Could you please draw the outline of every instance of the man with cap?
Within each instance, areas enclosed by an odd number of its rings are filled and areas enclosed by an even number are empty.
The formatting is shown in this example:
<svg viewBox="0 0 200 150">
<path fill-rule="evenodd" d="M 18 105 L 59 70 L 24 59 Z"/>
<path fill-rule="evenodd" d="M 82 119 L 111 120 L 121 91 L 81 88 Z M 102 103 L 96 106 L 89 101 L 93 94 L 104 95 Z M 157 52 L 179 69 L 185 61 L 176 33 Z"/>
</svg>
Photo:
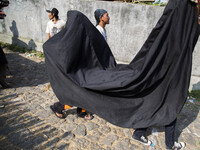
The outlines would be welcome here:
<svg viewBox="0 0 200 150">
<path fill-rule="evenodd" d="M 46 10 L 49 14 L 49 18 L 50 20 L 47 24 L 46 32 L 47 34 L 47 39 L 51 38 L 53 36 L 59 32 L 64 28 L 65 24 L 65 22 L 63 20 L 59 19 L 58 14 L 59 13 L 57 9 L 55 8 L 51 9 L 53 10 Z M 72 108 L 72 106 L 66 105 L 61 104 L 60 102 L 57 102 L 50 106 L 51 109 L 55 114 L 58 118 L 63 119 L 66 117 L 65 112 L 71 108 Z M 89 112 L 88 113 L 85 109 L 79 108 L 77 108 L 77 113 L 78 117 L 79 117 L 83 118 L 87 120 L 91 120 L 93 119 L 93 115 Z M 48 84 L 46 89 L 44 90 L 48 90 L 50 88 L 50 84 Z"/>
<path fill-rule="evenodd" d="M 60 17 L 58 17 L 59 11 L 55 8 L 51 9 L 53 10 L 46 10 L 49 14 L 49 18 L 50 20 L 47 24 L 46 32 L 47 34 L 47 39 L 51 38 L 53 36 L 59 32 L 63 29 L 65 25 L 65 21 L 64 21 L 58 18 Z"/>
<path fill-rule="evenodd" d="M 96 27 L 103 36 L 106 41 L 107 41 L 107 36 L 105 28 L 106 24 L 110 24 L 109 23 L 110 18 L 106 10 L 102 9 L 97 9 L 94 13 L 94 14 L 96 21 L 97 25 L 96 23 Z"/>
</svg>

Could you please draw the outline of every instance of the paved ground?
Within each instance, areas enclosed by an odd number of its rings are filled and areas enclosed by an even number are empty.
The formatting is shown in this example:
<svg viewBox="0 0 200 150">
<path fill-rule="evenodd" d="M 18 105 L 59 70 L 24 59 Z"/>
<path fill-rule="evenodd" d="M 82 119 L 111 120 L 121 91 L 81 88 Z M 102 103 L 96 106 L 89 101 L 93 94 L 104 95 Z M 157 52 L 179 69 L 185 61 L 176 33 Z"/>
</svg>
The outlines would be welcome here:
<svg viewBox="0 0 200 150">
<path fill-rule="evenodd" d="M 132 140 L 131 137 L 133 129 L 126 129 L 115 126 L 107 122 L 103 119 L 95 115 L 93 120 L 89 121 L 76 117 L 76 112 L 74 107 L 66 119 L 59 119 L 53 114 L 49 108 L 49 105 L 58 101 L 51 89 L 45 90 L 48 83 L 48 78 L 45 69 L 44 59 L 40 59 L 36 57 L 28 56 L 24 54 L 15 53 L 4 49 L 6 51 L 6 55 L 9 62 L 9 67 L 12 74 L 7 76 L 8 77 L 7 81 L 11 84 L 12 87 L 8 89 L 0 89 L 0 149 L 8 150 L 21 149 L 50 149 L 89 150 L 147 150 L 152 149 L 163 150 L 165 149 L 163 128 L 153 128 L 149 130 L 149 137 L 156 145 L 156 147 L 146 147 Z M 182 112 L 178 118 L 176 136 L 180 141 L 184 141 L 188 144 L 186 150 L 200 150 L 200 115 L 199 111 L 200 107 L 199 105 L 187 102 Z"/>
</svg>

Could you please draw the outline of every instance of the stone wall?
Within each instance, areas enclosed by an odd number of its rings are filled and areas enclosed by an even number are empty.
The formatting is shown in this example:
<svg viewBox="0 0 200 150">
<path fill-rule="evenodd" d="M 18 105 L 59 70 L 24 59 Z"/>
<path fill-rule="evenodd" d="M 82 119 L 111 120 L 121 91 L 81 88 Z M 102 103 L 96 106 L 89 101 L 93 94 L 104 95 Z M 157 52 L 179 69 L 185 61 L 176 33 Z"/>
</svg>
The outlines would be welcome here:
<svg viewBox="0 0 200 150">
<path fill-rule="evenodd" d="M 59 14 L 60 18 L 66 21 L 67 19 L 67 10 L 78 10 L 84 13 L 91 21 L 95 26 L 94 11 L 99 8 L 102 8 L 107 10 L 110 16 L 110 24 L 106 26 L 108 37 L 108 42 L 115 57 L 118 61 L 126 63 L 130 62 L 139 50 L 147 38 L 152 29 L 156 24 L 164 9 L 163 7 L 159 7 L 144 5 L 133 4 L 118 2 L 111 2 L 88 0 L 30 0 L 16 0 L 11 2 L 10 6 L 3 9 L 7 16 L 4 20 L 0 20 L 0 41 L 16 44 L 40 51 L 42 51 L 42 45 L 46 40 L 46 35 L 45 31 L 48 20 L 48 14 L 45 10 L 55 7 L 59 10 Z M 198 50 L 200 49 L 200 39 L 197 44 L 194 52 L 193 67 L 191 84 L 190 89 L 200 89 L 200 54 Z"/>
</svg>

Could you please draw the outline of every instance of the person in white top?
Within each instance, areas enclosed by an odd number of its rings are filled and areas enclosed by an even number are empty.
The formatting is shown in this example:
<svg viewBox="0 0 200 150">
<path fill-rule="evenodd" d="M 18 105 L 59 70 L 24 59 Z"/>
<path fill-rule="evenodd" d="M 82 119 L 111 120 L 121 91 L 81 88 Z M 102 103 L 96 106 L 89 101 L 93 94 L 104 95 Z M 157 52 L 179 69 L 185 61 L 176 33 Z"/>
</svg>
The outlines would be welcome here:
<svg viewBox="0 0 200 150">
<path fill-rule="evenodd" d="M 110 24 L 109 23 L 110 18 L 106 10 L 102 9 L 97 9 L 94 13 L 95 18 L 97 23 L 96 26 L 96 27 L 103 36 L 106 41 L 107 41 L 107 36 L 105 28 L 106 24 Z"/>
<path fill-rule="evenodd" d="M 49 14 L 49 18 L 50 20 L 47 24 L 46 32 L 47 34 L 47 40 L 59 32 L 63 29 L 65 25 L 65 21 L 64 21 L 60 19 L 59 19 L 58 15 L 59 11 L 55 8 L 51 9 L 53 10 L 46 10 Z"/>
</svg>

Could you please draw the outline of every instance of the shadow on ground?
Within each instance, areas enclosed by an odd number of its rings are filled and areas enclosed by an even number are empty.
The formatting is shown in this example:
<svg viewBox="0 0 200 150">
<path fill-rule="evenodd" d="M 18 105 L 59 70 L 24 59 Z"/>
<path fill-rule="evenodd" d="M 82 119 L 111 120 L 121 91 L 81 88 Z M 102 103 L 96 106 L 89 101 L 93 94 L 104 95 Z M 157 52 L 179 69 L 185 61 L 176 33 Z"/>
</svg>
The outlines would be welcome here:
<svg viewBox="0 0 200 150">
<path fill-rule="evenodd" d="M 186 128 L 192 123 L 196 120 L 199 113 L 200 108 L 194 104 L 190 104 L 190 102 L 187 102 L 181 112 L 179 116 L 178 115 L 177 125 L 176 136 L 177 140 L 178 138 L 181 134 L 185 128 Z"/>
<path fill-rule="evenodd" d="M 56 128 L 50 124 L 46 122 L 46 119 L 41 118 L 45 116 L 50 116 L 51 114 L 46 109 L 40 108 L 40 106 L 42 95 L 41 97 L 33 96 L 35 94 L 29 95 L 28 91 L 35 90 L 40 93 L 41 88 L 38 87 L 48 82 L 48 77 L 45 69 L 45 65 L 44 60 L 30 58 L 28 57 L 22 57 L 26 54 L 21 54 L 4 49 L 8 62 L 9 70 L 6 81 L 10 84 L 10 88 L 6 89 L 0 89 L 0 150 L 3 149 L 46 149 L 44 148 L 54 149 L 55 147 L 59 149 L 64 149 L 68 148 L 69 144 L 60 142 L 60 140 L 66 137 L 71 134 L 71 131 L 63 133 L 64 131 Z M 44 94 L 42 90 L 40 94 Z M 51 92 L 50 95 L 54 95 Z M 45 95 L 42 96 L 45 98 Z M 35 105 L 37 105 L 37 109 Z M 40 115 L 44 115 L 42 117 Z"/>
<path fill-rule="evenodd" d="M 56 128 L 49 125 L 42 120 L 37 117 L 37 116 L 32 115 L 29 109 L 25 109 L 26 104 L 23 100 L 23 97 L 21 97 L 15 94 L 9 94 L 11 95 L 4 96 L 0 95 L 0 106 L 1 104 L 0 113 L 0 149 L 37 149 L 54 148 L 56 144 L 58 148 L 62 149 L 63 148 L 67 148 L 69 144 L 60 145 L 58 144 L 60 139 L 65 137 L 64 136 L 70 135 L 70 131 L 69 133 L 64 133 Z M 55 135 L 64 135 L 60 137 L 59 137 Z"/>
<path fill-rule="evenodd" d="M 46 72 L 44 60 L 39 62 L 36 62 L 30 59 L 25 58 L 27 57 L 23 57 L 18 53 L 14 53 L 11 51 L 9 51 L 4 49 L 4 51 L 6 51 L 6 57 L 8 61 L 9 70 L 7 73 L 7 77 L 6 81 L 9 83 L 12 88 L 22 87 L 31 86 L 35 86 L 40 84 L 44 84 L 48 82 L 48 77 Z"/>
</svg>

